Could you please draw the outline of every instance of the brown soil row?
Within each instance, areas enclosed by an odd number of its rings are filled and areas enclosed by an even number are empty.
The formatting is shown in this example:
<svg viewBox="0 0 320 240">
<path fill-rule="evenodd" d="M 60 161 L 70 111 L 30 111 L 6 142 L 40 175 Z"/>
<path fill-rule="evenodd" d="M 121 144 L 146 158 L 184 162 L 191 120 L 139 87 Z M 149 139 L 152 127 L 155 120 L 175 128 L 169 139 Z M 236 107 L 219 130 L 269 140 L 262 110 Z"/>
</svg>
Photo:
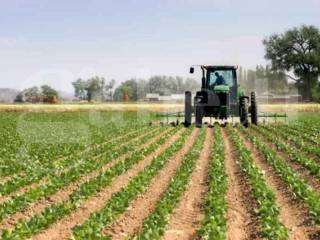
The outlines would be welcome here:
<svg viewBox="0 0 320 240">
<path fill-rule="evenodd" d="M 320 194 L 320 180 L 315 177 L 316 176 L 311 175 L 310 171 L 304 167 L 299 163 L 291 159 L 291 157 L 282 151 L 277 148 L 275 144 L 267 140 L 263 139 L 262 135 L 256 132 L 253 132 L 254 135 L 260 139 L 260 141 L 264 142 L 276 152 L 278 156 L 285 160 L 290 167 L 295 170 L 299 177 L 303 179 L 316 191 Z M 305 156 L 307 156 L 306 153 Z"/>
<path fill-rule="evenodd" d="M 306 156 L 312 159 L 320 164 L 320 159 L 316 154 L 308 152 L 309 151 L 306 151 L 299 146 L 291 140 L 286 140 L 287 144 L 288 144 L 292 147 L 298 149 L 300 151 Z M 305 140 L 304 141 L 302 136 L 300 136 L 300 138 L 305 144 L 312 145 L 312 144 Z M 283 130 L 279 130 L 289 135 L 293 135 L 289 133 L 287 133 Z"/>
<path fill-rule="evenodd" d="M 11 176 L 1 176 L 0 179 L 0 184 L 2 184 L 6 182 L 11 179 Z"/>
<path fill-rule="evenodd" d="M 126 212 L 120 216 L 118 220 L 104 230 L 104 234 L 109 236 L 115 240 L 124 239 L 138 232 L 141 228 L 143 224 L 143 220 L 153 211 L 156 203 L 166 189 L 169 184 L 171 179 L 180 165 L 184 157 L 190 149 L 194 143 L 194 142 L 199 132 L 197 128 L 190 136 L 183 147 L 175 156 L 168 160 L 165 166 L 153 180 L 145 192 L 136 198 L 129 206 Z"/>
<path fill-rule="evenodd" d="M 135 176 L 147 166 L 150 164 L 154 157 L 158 155 L 171 145 L 174 141 L 178 138 L 179 134 L 175 134 L 175 135 L 169 138 L 168 141 L 151 154 L 147 156 L 141 161 L 135 165 L 129 170 L 123 174 L 114 179 L 110 186 L 107 187 L 101 191 L 95 196 L 91 198 L 86 201 L 77 209 L 70 215 L 65 217 L 61 220 L 56 223 L 52 224 L 49 228 L 33 237 L 33 239 L 58 240 L 71 238 L 70 237 L 72 233 L 72 228 L 76 225 L 82 224 L 92 213 L 102 208 L 112 195 L 114 193 L 118 191 L 123 187 L 127 185 L 131 179 Z"/>
<path fill-rule="evenodd" d="M 293 198 L 293 194 L 287 186 L 275 172 L 273 168 L 269 165 L 264 157 L 256 148 L 251 142 L 244 138 L 244 136 L 239 130 L 238 132 L 248 150 L 250 150 L 252 156 L 256 164 L 263 173 L 265 180 L 267 184 L 273 192 L 275 196 L 277 204 L 280 209 L 280 214 L 279 218 L 281 222 L 285 225 L 288 230 L 290 240 L 302 240 L 309 239 L 310 232 L 312 232 L 312 227 L 310 228 L 307 223 L 309 217 L 308 216 L 306 207 L 300 202 Z"/>
<path fill-rule="evenodd" d="M 133 150 L 123 155 L 118 158 L 113 159 L 113 160 L 106 164 L 101 168 L 90 173 L 82 177 L 77 181 L 68 185 L 68 186 L 64 187 L 54 194 L 45 199 L 42 199 L 31 204 L 25 210 L 16 213 L 3 220 L 0 224 L 0 230 L 12 228 L 18 221 L 29 218 L 37 214 L 41 213 L 44 209 L 50 205 L 55 203 L 64 201 L 68 199 L 70 194 L 78 187 L 90 179 L 97 176 L 97 175 L 111 167 L 120 161 L 123 160 L 132 154 Z M 154 142 L 158 140 L 161 136 L 167 132 L 168 130 L 162 133 L 156 137 L 149 140 L 149 141 L 138 148 L 135 151 L 142 149 Z M 139 138 L 142 136 L 138 137 Z"/>
<path fill-rule="evenodd" d="M 259 231 L 258 220 L 256 215 L 254 212 L 254 208 L 256 207 L 256 203 L 253 198 L 249 187 L 248 182 L 243 173 L 239 165 L 238 156 L 236 151 L 225 129 L 223 127 L 222 134 L 225 145 L 225 163 L 226 171 L 228 178 L 228 182 L 227 201 L 228 205 L 227 216 L 227 239 L 230 240 L 235 240 L 233 239 L 242 240 L 257 239 Z"/>
<path fill-rule="evenodd" d="M 201 152 L 194 171 L 193 172 L 190 179 L 187 190 L 184 193 L 177 207 L 174 211 L 171 217 L 169 222 L 168 229 L 165 233 L 162 239 L 167 240 L 178 240 L 182 239 L 189 240 L 196 238 L 196 231 L 200 226 L 201 220 L 203 219 L 204 213 L 203 211 L 204 207 L 206 193 L 208 192 L 208 171 L 209 163 L 211 159 L 212 139 L 212 129 L 207 127 L 207 132 L 206 137 L 203 148 Z"/>
</svg>

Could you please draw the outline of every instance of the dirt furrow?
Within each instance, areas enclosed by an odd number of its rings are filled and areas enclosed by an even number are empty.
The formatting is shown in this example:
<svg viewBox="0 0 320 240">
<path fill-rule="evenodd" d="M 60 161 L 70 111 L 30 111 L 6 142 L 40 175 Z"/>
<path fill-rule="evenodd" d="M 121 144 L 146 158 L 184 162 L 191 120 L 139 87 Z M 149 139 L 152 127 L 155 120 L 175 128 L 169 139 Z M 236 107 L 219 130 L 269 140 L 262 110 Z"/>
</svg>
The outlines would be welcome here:
<svg viewBox="0 0 320 240">
<path fill-rule="evenodd" d="M 203 206 L 205 199 L 206 192 L 208 191 L 207 179 L 208 175 L 208 168 L 211 157 L 212 141 L 212 129 L 208 128 L 203 148 L 197 161 L 195 169 L 192 174 L 187 189 L 184 193 L 177 207 L 174 211 L 169 221 L 168 229 L 162 238 L 163 240 L 195 239 L 196 230 L 199 228 L 201 219 L 203 218 Z"/>
<path fill-rule="evenodd" d="M 300 151 L 306 156 L 312 159 L 320 164 L 320 160 L 319 156 L 318 156 L 315 154 L 311 152 L 309 152 L 298 145 L 292 140 L 283 138 L 284 137 L 281 137 L 283 140 L 284 141 L 288 144 L 293 148 L 295 148 Z M 288 133 L 283 130 L 279 130 L 279 131 L 283 131 L 282 132 L 287 134 L 290 135 L 290 133 Z M 309 144 L 309 145 L 311 144 L 304 141 L 305 144 Z M 303 137 L 299 136 L 301 140 L 303 139 L 301 138 Z M 274 132 L 274 134 L 277 134 L 277 132 Z"/>
<path fill-rule="evenodd" d="M 0 184 L 3 184 L 11 179 L 11 176 L 0 176 Z"/>
<path fill-rule="evenodd" d="M 320 195 L 320 180 L 318 179 L 310 173 L 311 172 L 299 163 L 295 161 L 292 160 L 290 156 L 285 153 L 277 148 L 275 144 L 269 141 L 262 138 L 262 137 L 263 136 L 256 132 L 252 133 L 257 137 L 263 142 L 265 143 L 274 150 L 277 154 L 277 155 L 286 160 L 286 162 L 289 166 L 295 170 L 299 177 L 300 177 L 305 180 L 309 185 L 313 187 L 315 191 L 317 191 Z"/>
<path fill-rule="evenodd" d="M 256 216 L 254 212 L 255 203 L 254 202 L 247 182 L 239 165 L 238 158 L 235 149 L 230 140 L 227 134 L 226 129 L 222 128 L 222 134 L 225 145 L 225 163 L 226 171 L 228 178 L 228 183 L 227 200 L 228 204 L 227 217 L 227 239 L 232 240 L 236 239 L 239 240 L 243 240 L 244 239 L 249 240 L 257 238 L 258 229 Z"/>
<path fill-rule="evenodd" d="M 239 135 L 244 141 L 245 146 L 249 149 L 257 165 L 262 171 L 267 184 L 272 190 L 275 196 L 277 204 L 280 208 L 280 221 L 286 226 L 289 231 L 289 240 L 300 240 L 309 239 L 310 232 L 313 232 L 311 227 L 306 224 L 306 218 L 308 220 L 307 211 L 303 205 L 296 200 L 294 200 L 293 195 L 283 181 L 276 174 L 273 169 L 266 161 L 261 153 L 255 148 L 251 142 L 244 138 L 244 135 L 238 130 Z"/>
<path fill-rule="evenodd" d="M 161 195 L 166 189 L 169 184 L 171 179 L 180 165 L 183 158 L 185 154 L 189 151 L 193 144 L 198 134 L 199 130 L 195 129 L 189 137 L 182 149 L 173 157 L 169 161 L 159 173 L 152 181 L 146 192 L 142 194 L 130 204 L 127 211 L 113 224 L 104 230 L 104 235 L 111 236 L 113 240 L 124 239 L 132 235 L 136 232 L 141 228 L 144 219 L 151 213 L 154 208 L 157 201 Z"/>
<path fill-rule="evenodd" d="M 141 161 L 135 165 L 129 170 L 123 174 L 114 179 L 110 186 L 107 187 L 101 191 L 95 196 L 91 198 L 86 201 L 77 209 L 70 215 L 65 217 L 61 220 L 56 223 L 52 224 L 49 228 L 42 232 L 34 236 L 32 239 L 39 240 L 39 239 L 48 240 L 56 240 L 67 239 L 71 236 L 72 232 L 72 228 L 77 225 L 81 224 L 94 212 L 102 208 L 108 200 L 109 200 L 113 193 L 119 191 L 123 187 L 129 183 L 129 181 L 147 166 L 150 164 L 154 157 L 158 155 L 171 145 L 178 137 L 179 135 L 178 133 L 173 136 L 169 138 L 167 142 L 161 146 L 154 152 L 146 157 Z"/>
<path fill-rule="evenodd" d="M 120 161 L 123 160 L 132 154 L 132 151 L 114 159 L 105 165 L 101 168 L 90 173 L 82 177 L 77 181 L 68 185 L 68 186 L 62 188 L 57 192 L 46 199 L 42 199 L 31 204 L 27 208 L 20 212 L 14 214 L 3 220 L 0 224 L 0 231 L 4 229 L 10 229 L 20 220 L 26 219 L 31 217 L 42 212 L 45 208 L 52 204 L 64 201 L 68 199 L 70 194 L 78 187 L 90 179 L 97 176 L 97 175 L 111 167 Z M 151 139 L 146 143 L 138 147 L 135 151 L 142 149 L 154 142 L 158 140 L 161 136 L 169 130 L 167 130 L 162 133 L 156 137 Z"/>
</svg>

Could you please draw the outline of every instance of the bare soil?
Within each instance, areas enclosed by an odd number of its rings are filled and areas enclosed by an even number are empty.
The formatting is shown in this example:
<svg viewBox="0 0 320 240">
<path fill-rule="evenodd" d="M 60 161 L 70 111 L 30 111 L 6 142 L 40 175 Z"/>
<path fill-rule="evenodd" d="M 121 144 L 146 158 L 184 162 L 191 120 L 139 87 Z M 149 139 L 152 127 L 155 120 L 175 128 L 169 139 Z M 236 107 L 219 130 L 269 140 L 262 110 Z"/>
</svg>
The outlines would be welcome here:
<svg viewBox="0 0 320 240">
<path fill-rule="evenodd" d="M 231 142 L 227 134 L 225 129 L 223 127 L 222 132 L 225 145 L 225 161 L 226 171 L 228 178 L 228 183 L 227 200 L 228 204 L 227 219 L 227 240 L 233 240 L 235 239 L 240 240 L 247 239 L 245 240 L 257 239 L 258 237 L 259 229 L 257 217 L 254 211 L 256 204 L 253 199 L 249 187 L 248 183 L 239 165 L 238 157 L 234 147 Z"/>
<path fill-rule="evenodd" d="M 127 210 L 115 223 L 108 227 L 104 230 L 104 234 L 111 237 L 115 240 L 124 239 L 132 235 L 140 230 L 143 224 L 143 220 L 152 212 L 155 206 L 157 201 L 166 189 L 169 184 L 171 179 L 180 165 L 184 157 L 190 149 L 194 143 L 199 131 L 195 129 L 186 141 L 186 143 L 183 147 L 178 153 L 167 162 L 163 169 L 161 169 L 159 173 L 152 181 L 146 192 L 142 194 L 136 199 L 131 203 Z"/>
<path fill-rule="evenodd" d="M 308 219 L 309 218 L 305 206 L 295 199 L 290 191 L 286 185 L 275 172 L 271 166 L 267 163 L 264 157 L 254 146 L 251 142 L 245 139 L 242 133 L 238 131 L 239 135 L 242 139 L 249 150 L 257 165 L 262 171 L 267 184 L 270 187 L 274 194 L 278 205 L 280 208 L 280 221 L 286 226 L 289 231 L 289 240 L 304 240 L 309 239 L 310 235 L 314 234 L 315 228 L 309 225 L 310 223 Z"/>
<path fill-rule="evenodd" d="M 276 145 L 273 143 L 263 138 L 259 133 L 255 132 L 253 134 L 260 139 L 270 147 L 276 152 L 278 156 L 286 160 L 287 164 L 296 171 L 300 178 L 304 179 L 311 187 L 320 194 L 320 179 L 317 178 L 311 174 L 309 170 L 304 167 L 299 163 L 291 159 L 291 157 L 282 151 L 278 149 Z M 307 157 L 311 157 L 306 154 L 303 154 Z"/>
<path fill-rule="evenodd" d="M 169 221 L 168 228 L 164 235 L 162 239 L 167 240 L 192 239 L 195 239 L 196 235 L 196 231 L 199 227 L 204 215 L 203 210 L 203 205 L 205 201 L 205 197 L 208 190 L 208 168 L 211 157 L 212 141 L 212 129 L 208 128 L 203 148 L 201 152 L 194 171 L 193 172 L 190 179 L 187 190 L 184 193 L 177 207 L 174 211 Z"/>
<path fill-rule="evenodd" d="M 127 185 L 131 179 L 135 176 L 147 166 L 149 165 L 154 157 L 158 155 L 171 145 L 174 141 L 178 138 L 179 134 L 175 134 L 164 144 L 151 154 L 147 156 L 141 161 L 135 165 L 129 170 L 120 176 L 113 180 L 110 186 L 107 187 L 101 191 L 95 196 L 91 198 L 86 201 L 77 209 L 70 215 L 65 217 L 61 220 L 56 223 L 52 224 L 49 228 L 38 234 L 32 238 L 38 240 L 40 239 L 47 240 L 56 240 L 67 239 L 71 237 L 73 227 L 82 223 L 85 222 L 92 213 L 102 208 L 108 200 L 109 200 L 113 193 L 119 191 L 123 187 Z"/>
</svg>

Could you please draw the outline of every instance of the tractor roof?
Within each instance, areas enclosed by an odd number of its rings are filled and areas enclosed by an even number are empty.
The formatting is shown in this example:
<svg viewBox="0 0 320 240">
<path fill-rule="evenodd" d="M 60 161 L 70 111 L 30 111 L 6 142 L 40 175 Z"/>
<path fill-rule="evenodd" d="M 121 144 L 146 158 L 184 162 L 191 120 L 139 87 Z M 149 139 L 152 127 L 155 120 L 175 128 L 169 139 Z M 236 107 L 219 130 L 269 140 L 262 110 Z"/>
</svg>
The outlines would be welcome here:
<svg viewBox="0 0 320 240">
<path fill-rule="evenodd" d="M 205 69 L 210 70 L 236 70 L 237 68 L 237 66 L 205 66 L 207 65 L 203 66 Z"/>
</svg>

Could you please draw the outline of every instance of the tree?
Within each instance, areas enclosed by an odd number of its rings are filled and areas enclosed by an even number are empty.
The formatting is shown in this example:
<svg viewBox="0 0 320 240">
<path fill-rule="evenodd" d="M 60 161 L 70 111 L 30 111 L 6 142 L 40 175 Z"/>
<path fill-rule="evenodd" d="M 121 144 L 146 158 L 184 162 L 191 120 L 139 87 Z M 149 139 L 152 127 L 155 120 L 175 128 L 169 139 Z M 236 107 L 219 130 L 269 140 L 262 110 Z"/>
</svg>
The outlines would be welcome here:
<svg viewBox="0 0 320 240">
<path fill-rule="evenodd" d="M 94 100 L 95 101 L 101 101 L 105 99 L 104 93 L 105 85 L 105 80 L 103 77 L 99 77 L 97 76 L 87 80 L 86 87 L 85 89 L 87 93 L 87 100 L 90 101 Z"/>
<path fill-rule="evenodd" d="M 80 78 L 76 80 L 77 81 L 72 82 L 73 88 L 74 86 L 75 93 L 75 97 L 79 98 L 81 100 L 85 100 L 87 99 L 86 88 L 87 82 L 84 80 Z"/>
<path fill-rule="evenodd" d="M 264 40 L 263 43 L 265 45 L 266 53 L 265 58 L 271 61 L 272 69 L 286 71 L 287 76 L 295 82 L 300 92 L 305 100 L 313 100 L 313 90 L 319 86 L 317 84 L 320 73 L 320 33 L 319 29 L 313 26 L 303 26 L 299 28 L 294 28 L 282 34 L 275 34 Z M 290 73 L 294 73 L 293 77 Z"/>
<path fill-rule="evenodd" d="M 105 86 L 105 93 L 106 91 L 105 95 L 107 100 L 111 100 L 112 102 L 113 98 L 113 89 L 115 85 L 115 81 L 116 82 L 113 78 L 112 80 L 108 82 Z"/>
<path fill-rule="evenodd" d="M 137 101 L 138 99 L 138 83 L 136 79 L 131 79 L 121 83 L 121 85 L 115 90 L 114 99 L 118 101 Z"/>
<path fill-rule="evenodd" d="M 19 103 L 23 103 L 24 101 L 24 97 L 23 92 L 21 92 L 15 97 L 14 102 Z"/>
<path fill-rule="evenodd" d="M 41 88 L 41 95 L 45 97 L 58 97 L 58 92 L 54 89 L 48 85 L 42 85 Z"/>
<path fill-rule="evenodd" d="M 36 86 L 29 88 L 25 89 L 16 96 L 15 102 L 29 102 L 36 103 L 43 102 L 52 103 L 56 103 L 58 99 L 58 92 L 50 86 L 48 85 L 42 85 L 40 88 Z"/>
<path fill-rule="evenodd" d="M 35 87 L 28 88 L 24 90 L 23 89 L 23 94 L 25 97 L 27 102 L 31 100 L 32 98 L 40 96 L 40 91 L 38 87 L 37 86 L 33 86 Z"/>
<path fill-rule="evenodd" d="M 115 84 L 115 80 L 113 79 L 107 83 L 106 82 L 104 78 L 96 76 L 89 79 L 85 80 L 84 80 L 80 78 L 73 82 L 72 83 L 75 93 L 75 97 L 78 97 L 80 100 L 97 101 L 112 100 L 113 93 L 113 89 Z"/>
</svg>

